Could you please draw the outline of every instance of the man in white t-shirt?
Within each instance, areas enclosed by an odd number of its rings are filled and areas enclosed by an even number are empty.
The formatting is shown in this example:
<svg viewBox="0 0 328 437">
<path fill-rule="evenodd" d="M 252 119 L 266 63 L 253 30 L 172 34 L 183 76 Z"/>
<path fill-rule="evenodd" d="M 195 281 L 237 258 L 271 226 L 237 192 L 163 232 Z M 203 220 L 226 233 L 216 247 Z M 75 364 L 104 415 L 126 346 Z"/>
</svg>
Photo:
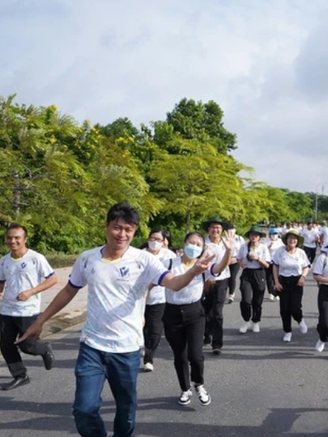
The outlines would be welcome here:
<svg viewBox="0 0 328 437">
<path fill-rule="evenodd" d="M 317 243 L 319 242 L 320 238 L 319 232 L 315 229 L 312 222 L 308 222 L 306 227 L 304 227 L 302 231 L 301 230 L 300 235 L 302 235 L 304 239 L 304 244 L 303 248 L 309 260 L 311 265 L 312 265 L 316 255 L 316 251 Z"/>
<path fill-rule="evenodd" d="M 11 224 L 7 230 L 6 235 L 6 242 L 10 252 L 0 260 L 0 294 L 3 294 L 0 313 L 1 317 L 1 330 L 0 341 L 1 351 L 10 372 L 14 379 L 10 382 L 0 386 L 0 390 L 10 390 L 29 383 L 30 381 L 17 346 L 15 342 L 18 336 L 22 336 L 27 329 L 33 324 L 40 312 L 40 293 L 48 289 L 57 283 L 57 277 L 44 256 L 26 247 L 27 237 L 27 231 L 24 226 L 17 224 Z M 47 370 L 52 368 L 54 357 L 50 344 L 39 342 L 29 337 L 19 345 L 21 351 L 30 355 L 41 355 Z"/>
<path fill-rule="evenodd" d="M 114 424 L 114 435 L 118 437 L 133 437 L 137 400 L 137 378 L 140 362 L 140 347 L 143 342 L 143 315 L 147 286 L 151 283 L 177 291 L 183 288 L 196 276 L 207 270 L 214 257 L 201 258 L 184 274 L 176 276 L 169 272 L 157 258 L 148 252 L 129 246 L 139 225 L 139 216 L 137 211 L 127 203 L 121 202 L 111 207 L 108 212 L 106 223 L 106 245 L 82 253 L 74 265 L 68 284 L 61 290 L 53 301 L 24 336 L 40 336 L 43 323 L 68 304 L 82 287 L 88 285 L 88 296 L 86 320 L 82 330 L 79 353 L 75 368 L 76 388 L 73 412 L 77 429 L 81 437 L 107 437 L 105 426 L 99 411 L 102 403 L 101 394 L 105 380 L 109 383 L 117 406 Z"/>
</svg>

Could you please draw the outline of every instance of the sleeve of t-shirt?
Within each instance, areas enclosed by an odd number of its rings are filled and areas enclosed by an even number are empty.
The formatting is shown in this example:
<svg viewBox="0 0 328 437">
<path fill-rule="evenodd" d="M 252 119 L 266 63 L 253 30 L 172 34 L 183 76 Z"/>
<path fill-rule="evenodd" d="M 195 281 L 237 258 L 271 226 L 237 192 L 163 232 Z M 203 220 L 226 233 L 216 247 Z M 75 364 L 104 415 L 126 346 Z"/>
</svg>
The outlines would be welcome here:
<svg viewBox="0 0 328 437">
<path fill-rule="evenodd" d="M 39 259 L 39 271 L 42 277 L 47 279 L 48 278 L 54 274 L 54 271 L 47 260 L 44 256 L 40 254 Z"/>
<path fill-rule="evenodd" d="M 301 267 L 303 268 L 310 267 L 311 265 L 311 264 L 305 252 L 304 251 L 303 249 L 302 251 L 302 263 Z"/>
<path fill-rule="evenodd" d="M 281 259 L 281 252 L 280 248 L 274 253 L 273 258 L 273 263 L 278 266 L 280 265 Z"/>
<path fill-rule="evenodd" d="M 84 266 L 86 262 L 86 258 L 82 253 L 77 259 L 73 266 L 72 272 L 71 272 L 69 280 L 69 284 L 74 288 L 78 288 L 78 289 L 82 288 L 87 285 L 87 281 L 84 272 Z"/>
<path fill-rule="evenodd" d="M 271 258 L 270 253 L 266 245 L 265 247 L 264 245 L 263 250 L 263 258 L 266 262 L 270 263 L 271 262 Z"/>
<path fill-rule="evenodd" d="M 313 275 L 323 275 L 324 265 L 324 261 L 326 256 L 325 254 L 321 254 L 317 259 L 315 263 L 313 271 Z"/>
<path fill-rule="evenodd" d="M 2 260 L 4 259 L 0 260 L 0 282 L 2 282 L 6 281 L 4 273 L 4 260 Z"/>
<path fill-rule="evenodd" d="M 155 256 L 151 255 L 148 258 L 147 263 L 147 267 L 145 271 L 146 278 L 146 282 L 150 284 L 151 283 L 155 285 L 161 285 L 161 283 L 164 277 L 169 273 L 170 273 L 167 269 L 163 264 L 163 262 L 159 261 Z"/>
</svg>

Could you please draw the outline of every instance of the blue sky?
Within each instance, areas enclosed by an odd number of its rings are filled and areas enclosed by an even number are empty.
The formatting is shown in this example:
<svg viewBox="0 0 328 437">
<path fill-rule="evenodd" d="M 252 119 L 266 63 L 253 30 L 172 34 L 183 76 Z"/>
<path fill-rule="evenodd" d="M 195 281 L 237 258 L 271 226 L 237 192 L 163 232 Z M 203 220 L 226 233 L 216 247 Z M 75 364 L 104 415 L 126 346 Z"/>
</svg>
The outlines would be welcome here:
<svg viewBox="0 0 328 437">
<path fill-rule="evenodd" d="M 129 117 L 136 125 L 162 119 L 184 97 L 203 101 L 214 100 L 223 108 L 225 126 L 238 135 L 238 149 L 234 154 L 235 158 L 255 169 L 255 178 L 271 185 L 301 191 L 328 190 L 327 160 L 328 116 L 328 0 L 139 0 L 12 0 L 0 2 L 0 93 L 3 97 L 17 92 L 17 102 L 38 105 L 56 104 L 62 112 L 71 114 L 79 120 L 87 119 L 106 124 L 120 117 Z"/>
</svg>

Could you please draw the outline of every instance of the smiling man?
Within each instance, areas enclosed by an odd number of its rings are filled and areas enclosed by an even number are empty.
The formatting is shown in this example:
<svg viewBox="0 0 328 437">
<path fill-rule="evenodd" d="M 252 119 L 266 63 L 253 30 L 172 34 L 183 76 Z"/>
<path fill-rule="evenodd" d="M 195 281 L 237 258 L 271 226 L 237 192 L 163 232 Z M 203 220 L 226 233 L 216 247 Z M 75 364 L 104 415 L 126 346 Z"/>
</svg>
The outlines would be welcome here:
<svg viewBox="0 0 328 437">
<path fill-rule="evenodd" d="M 22 336 L 26 330 L 37 318 L 40 312 L 40 293 L 48 289 L 57 283 L 56 275 L 44 256 L 26 247 L 27 237 L 27 231 L 24 226 L 17 224 L 11 224 L 8 229 L 6 235 L 6 243 L 10 250 L 8 254 L 0 260 L 0 293 L 3 294 L 1 309 L 1 337 L 0 341 L 1 351 L 9 369 L 14 379 L 10 383 L 1 385 L 1 390 L 10 390 L 30 382 L 27 372 L 15 342 L 18 336 Z M 34 338 L 29 338 L 19 344 L 20 351 L 32 355 L 41 355 L 46 369 L 51 370 L 54 358 L 50 344 L 38 342 Z"/>
<path fill-rule="evenodd" d="M 101 394 L 105 381 L 108 381 L 116 403 L 116 414 L 114 422 L 114 437 L 133 437 L 137 400 L 136 387 L 140 361 L 140 348 L 143 343 L 143 317 L 147 286 L 152 283 L 175 290 L 179 290 L 186 286 L 193 278 L 209 268 L 214 256 L 200 259 L 183 275 L 175 276 L 168 271 L 158 259 L 148 252 L 129 246 L 139 225 L 139 216 L 137 211 L 127 203 L 121 202 L 111 207 L 108 212 L 106 223 L 106 245 L 92 249 L 81 254 L 74 265 L 68 284 L 61 290 L 53 301 L 22 338 L 39 337 L 44 322 L 68 304 L 82 287 L 88 285 L 88 299 L 86 320 L 82 330 L 79 353 L 75 368 L 76 390 L 73 412 L 77 429 L 82 437 L 107 437 L 107 432 L 99 411 L 102 403 Z"/>
</svg>

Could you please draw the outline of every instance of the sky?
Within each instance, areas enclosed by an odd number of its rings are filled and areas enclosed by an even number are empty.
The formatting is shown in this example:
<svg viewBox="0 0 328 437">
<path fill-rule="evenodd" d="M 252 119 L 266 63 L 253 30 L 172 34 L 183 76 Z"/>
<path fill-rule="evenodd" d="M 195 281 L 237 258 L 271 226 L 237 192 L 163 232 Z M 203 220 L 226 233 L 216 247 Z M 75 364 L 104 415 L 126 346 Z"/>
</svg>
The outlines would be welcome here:
<svg viewBox="0 0 328 437">
<path fill-rule="evenodd" d="M 16 102 L 43 106 L 56 104 L 61 112 L 72 115 L 78 120 L 90 119 L 94 123 L 108 124 L 120 117 L 127 117 L 137 126 L 166 118 L 166 114 L 184 97 L 204 102 L 214 100 L 224 110 L 224 126 L 237 135 L 238 148 L 232 155 L 239 161 L 255 169 L 254 178 L 273 186 L 298 191 L 328 193 L 328 30 L 328 0 L 68 0 L 1 0 L 0 5 L 0 95 L 4 97 L 17 93 Z"/>
</svg>

